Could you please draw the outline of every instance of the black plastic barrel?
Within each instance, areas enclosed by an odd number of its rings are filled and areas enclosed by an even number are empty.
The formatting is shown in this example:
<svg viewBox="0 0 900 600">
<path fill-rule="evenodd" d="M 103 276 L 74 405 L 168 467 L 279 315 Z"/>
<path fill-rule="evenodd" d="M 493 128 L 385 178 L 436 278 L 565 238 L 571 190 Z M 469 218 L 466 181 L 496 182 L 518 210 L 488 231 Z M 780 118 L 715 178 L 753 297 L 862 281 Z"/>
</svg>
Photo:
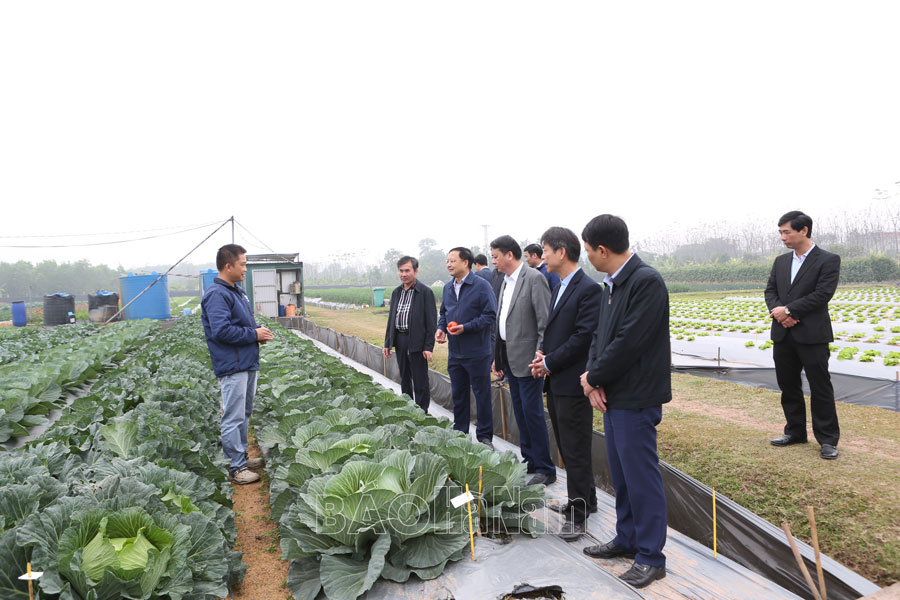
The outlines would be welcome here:
<svg viewBox="0 0 900 600">
<path fill-rule="evenodd" d="M 45 295 L 43 299 L 44 314 L 44 318 L 43 322 L 45 326 L 51 326 L 70 323 L 69 313 L 75 314 L 75 299 L 73 295 L 62 293 Z"/>
</svg>

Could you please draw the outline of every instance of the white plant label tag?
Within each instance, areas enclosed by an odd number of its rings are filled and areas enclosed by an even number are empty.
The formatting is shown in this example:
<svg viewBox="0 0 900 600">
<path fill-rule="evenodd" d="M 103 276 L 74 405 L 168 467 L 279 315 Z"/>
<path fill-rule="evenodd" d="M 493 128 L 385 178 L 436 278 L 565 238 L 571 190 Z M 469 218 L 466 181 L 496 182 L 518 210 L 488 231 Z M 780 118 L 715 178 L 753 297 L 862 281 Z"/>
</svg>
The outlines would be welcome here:
<svg viewBox="0 0 900 600">
<path fill-rule="evenodd" d="M 40 571 L 32 571 L 30 575 L 26 573 L 18 577 L 19 580 L 36 580 L 40 578 L 44 573 Z"/>
<path fill-rule="evenodd" d="M 467 492 L 460 495 L 451 499 L 451 503 L 454 508 L 458 508 L 463 505 L 474 500 L 474 497 L 471 492 Z"/>
</svg>

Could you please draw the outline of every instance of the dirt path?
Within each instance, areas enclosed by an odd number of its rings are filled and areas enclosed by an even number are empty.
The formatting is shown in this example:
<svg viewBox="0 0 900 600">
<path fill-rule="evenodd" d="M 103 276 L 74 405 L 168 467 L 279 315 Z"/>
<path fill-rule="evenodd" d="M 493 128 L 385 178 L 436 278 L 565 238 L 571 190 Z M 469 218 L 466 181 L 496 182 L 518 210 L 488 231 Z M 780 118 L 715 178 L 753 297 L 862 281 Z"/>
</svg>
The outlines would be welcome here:
<svg viewBox="0 0 900 600">
<path fill-rule="evenodd" d="M 231 598 L 238 600 L 288 600 L 292 597 L 286 587 L 289 563 L 280 559 L 281 553 L 278 524 L 272 521 L 269 505 L 268 482 L 264 472 L 260 471 L 262 478 L 260 483 L 241 486 L 235 486 L 233 498 L 238 535 L 235 549 L 243 552 L 243 562 L 248 565 L 246 575 L 241 585 L 232 592 Z M 259 447 L 252 442 L 248 452 L 251 457 L 260 457 Z"/>
</svg>

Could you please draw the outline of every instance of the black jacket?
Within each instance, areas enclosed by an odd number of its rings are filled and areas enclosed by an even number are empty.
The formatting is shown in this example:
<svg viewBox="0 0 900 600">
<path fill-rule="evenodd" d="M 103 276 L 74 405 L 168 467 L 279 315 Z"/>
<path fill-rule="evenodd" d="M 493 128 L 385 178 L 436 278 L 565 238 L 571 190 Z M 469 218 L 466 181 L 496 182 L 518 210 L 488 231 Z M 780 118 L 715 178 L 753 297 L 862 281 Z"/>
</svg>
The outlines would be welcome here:
<svg viewBox="0 0 900 600">
<path fill-rule="evenodd" d="M 587 364 L 588 382 L 595 387 L 604 387 L 608 409 L 636 409 L 661 405 L 671 400 L 671 358 L 669 332 L 669 304 L 668 291 L 660 274 L 634 254 L 613 281 L 612 294 L 608 286 L 604 286 L 598 323 L 593 339 Z"/>
<path fill-rule="evenodd" d="M 597 327 L 602 298 L 602 287 L 585 274 L 582 269 L 575 273 L 558 302 L 559 285 L 551 296 L 550 311 L 544 333 L 542 348 L 550 375 L 545 378 L 544 387 L 557 396 L 583 397 L 583 392 L 580 382 L 580 376 L 584 372 L 594 332 Z"/>
<path fill-rule="evenodd" d="M 433 351 L 435 342 L 434 338 L 437 326 L 437 312 L 434 294 L 430 287 L 418 280 L 415 286 L 409 318 L 409 352 Z M 398 304 L 403 286 L 401 285 L 394 289 L 391 296 L 389 317 L 386 329 L 384 348 L 394 348 L 395 323 Z"/>
<path fill-rule="evenodd" d="M 777 306 L 787 306 L 791 316 L 799 321 L 790 331 L 795 342 L 806 344 L 817 344 L 833 342 L 833 334 L 831 322 L 827 307 L 838 285 L 841 260 L 839 256 L 815 246 L 809 253 L 791 284 L 790 277 L 793 251 L 779 256 L 774 261 L 765 291 L 765 301 L 770 311 Z M 787 329 L 773 319 L 771 331 L 771 339 L 776 342 L 783 341 Z"/>
</svg>

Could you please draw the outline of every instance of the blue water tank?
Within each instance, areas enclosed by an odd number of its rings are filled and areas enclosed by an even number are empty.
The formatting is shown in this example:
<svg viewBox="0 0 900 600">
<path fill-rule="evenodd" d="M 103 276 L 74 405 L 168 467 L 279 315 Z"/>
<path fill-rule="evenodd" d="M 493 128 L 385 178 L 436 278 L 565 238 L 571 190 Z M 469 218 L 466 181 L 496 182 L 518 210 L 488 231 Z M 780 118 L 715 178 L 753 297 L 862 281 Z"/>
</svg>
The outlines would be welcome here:
<svg viewBox="0 0 900 600">
<path fill-rule="evenodd" d="M 200 271 L 201 283 L 201 294 L 204 294 L 213 284 L 214 280 L 218 275 L 218 271 L 214 269 L 209 269 Z"/>
<path fill-rule="evenodd" d="M 124 314 L 127 320 L 146 318 L 157 319 L 164 319 L 171 318 L 168 279 L 165 275 L 153 287 L 148 290 L 136 301 L 125 309 Z M 127 276 L 122 276 L 120 280 L 122 291 L 122 303 L 124 307 L 160 276 L 154 272 L 148 275 L 137 275 L 132 273 Z"/>
<path fill-rule="evenodd" d="M 14 326 L 19 327 L 23 327 L 27 325 L 27 312 L 24 301 L 14 301 L 12 304 L 12 321 Z"/>
</svg>

